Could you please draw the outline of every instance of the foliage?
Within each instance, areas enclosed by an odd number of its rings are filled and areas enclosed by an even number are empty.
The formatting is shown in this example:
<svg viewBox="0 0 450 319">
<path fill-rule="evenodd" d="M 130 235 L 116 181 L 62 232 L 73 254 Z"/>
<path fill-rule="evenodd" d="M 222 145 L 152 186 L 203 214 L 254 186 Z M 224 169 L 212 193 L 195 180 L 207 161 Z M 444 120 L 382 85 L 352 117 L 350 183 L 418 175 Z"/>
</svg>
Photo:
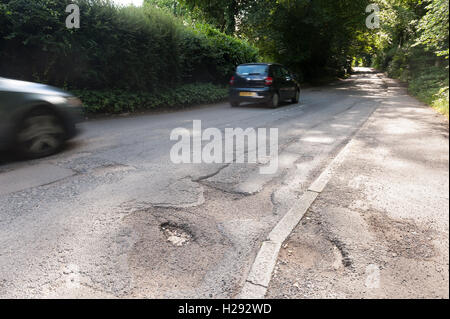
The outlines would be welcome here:
<svg viewBox="0 0 450 319">
<path fill-rule="evenodd" d="M 237 63 L 256 61 L 258 57 L 258 51 L 246 42 L 226 35 L 208 26 L 197 26 L 185 25 L 183 21 L 165 11 L 148 4 L 141 8 L 131 7 L 117 7 L 106 0 L 78 0 L 81 16 L 81 28 L 68 30 L 65 26 L 65 10 L 68 0 L 3 0 L 0 15 L 0 74 L 7 77 L 38 81 L 69 88 L 90 89 L 102 90 L 107 89 L 125 89 L 133 91 L 150 91 L 173 87 L 180 84 L 201 81 L 225 82 L 230 77 L 230 72 Z"/>
<path fill-rule="evenodd" d="M 188 37 L 184 39 L 183 47 L 188 58 L 183 61 L 185 67 L 188 71 L 196 64 L 204 65 L 208 69 L 215 69 L 218 74 L 231 76 L 234 71 L 236 66 L 243 63 L 252 62 L 257 62 L 259 53 L 257 49 L 244 40 L 240 40 L 232 36 L 225 34 L 206 24 L 197 23 L 192 26 L 192 30 Z M 203 55 L 200 54 L 199 50 L 203 50 Z M 193 42 L 193 38 L 197 41 L 197 43 Z"/>
<path fill-rule="evenodd" d="M 448 71 L 448 34 L 448 1 L 434 0 L 419 1 L 407 0 L 378 0 L 381 10 L 381 29 L 372 34 L 376 39 L 374 43 L 373 66 L 379 69 L 387 71 L 389 76 L 400 79 L 409 83 L 409 91 L 423 101 L 435 107 L 443 113 L 448 115 L 448 89 L 449 76 Z"/>
<path fill-rule="evenodd" d="M 428 12 L 419 20 L 418 29 L 420 35 L 416 43 L 423 45 L 427 48 L 435 51 L 438 56 L 443 56 L 448 60 L 449 52 L 449 0 L 428 0 L 429 4 L 426 8 Z"/>
<path fill-rule="evenodd" d="M 409 83 L 409 92 L 418 97 L 422 101 L 430 105 L 448 117 L 449 113 L 449 83 L 448 72 L 445 68 L 433 66 L 427 66 L 413 72 L 408 79 Z"/>
<path fill-rule="evenodd" d="M 154 109 L 165 107 L 171 108 L 188 106 L 193 104 L 208 103 L 219 101 L 227 97 L 228 93 L 227 88 L 209 83 L 192 83 L 165 90 L 159 90 L 152 93 L 146 92 L 132 92 L 118 89 L 114 90 L 76 90 L 72 92 L 80 97 L 83 101 L 86 112 L 91 113 L 112 113 L 133 112 L 137 110 Z"/>
<path fill-rule="evenodd" d="M 163 10 L 172 14 L 179 17 L 191 17 L 192 15 L 190 11 L 187 6 L 184 5 L 184 4 L 177 0 L 144 0 L 145 3 Z"/>
<path fill-rule="evenodd" d="M 243 9 L 250 0 L 180 0 L 179 2 L 190 10 L 192 17 L 196 18 L 201 21 L 203 21 L 216 27 L 223 32 L 230 34 L 234 34 L 236 30 L 236 21 Z"/>
<path fill-rule="evenodd" d="M 342 75 L 350 69 L 353 56 L 356 50 L 364 44 L 362 32 L 366 30 L 365 21 L 365 8 L 369 2 L 365 0 L 340 0 L 336 1 L 320 0 L 313 1 L 303 0 L 281 0 L 277 1 L 265 0 L 253 0 L 247 6 L 238 26 L 239 33 L 247 37 L 256 43 L 266 60 L 275 61 L 284 64 L 307 79 L 329 74 L 336 75 Z"/>
<path fill-rule="evenodd" d="M 387 71 L 389 75 L 409 82 L 411 91 L 429 103 L 442 102 L 448 92 L 448 0 L 240 0 L 146 0 L 143 8 L 128 7 L 118 8 L 106 0 L 1 0 L 0 9 L 0 72 L 3 76 L 34 80 L 74 89 L 94 89 L 98 92 L 162 92 L 185 83 L 208 82 L 225 83 L 237 64 L 264 60 L 284 64 L 298 74 L 301 81 L 341 76 L 348 72 L 353 64 L 369 64 Z M 65 28 L 65 5 L 74 1 L 81 7 L 81 30 L 69 30 Z M 369 30 L 366 26 L 366 6 L 374 1 L 380 7 L 381 29 Z M 122 106 L 112 106 L 109 102 L 99 108 L 112 110 L 127 108 Z"/>
<path fill-rule="evenodd" d="M 448 118 L 449 118 L 449 86 L 440 89 L 438 93 L 433 96 L 434 98 L 431 103 L 431 106 L 439 112 L 443 114 Z"/>
</svg>

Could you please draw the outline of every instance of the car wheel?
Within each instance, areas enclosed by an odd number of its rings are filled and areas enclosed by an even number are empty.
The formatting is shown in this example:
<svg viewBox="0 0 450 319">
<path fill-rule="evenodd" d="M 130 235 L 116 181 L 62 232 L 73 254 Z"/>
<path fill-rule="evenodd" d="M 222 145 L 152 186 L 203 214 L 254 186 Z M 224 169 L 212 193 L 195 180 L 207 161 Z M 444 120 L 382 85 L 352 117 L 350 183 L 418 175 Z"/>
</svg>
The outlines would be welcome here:
<svg viewBox="0 0 450 319">
<path fill-rule="evenodd" d="M 239 107 L 240 103 L 235 101 L 231 102 L 230 101 L 230 105 L 233 107 Z"/>
<path fill-rule="evenodd" d="M 292 101 L 291 99 L 292 103 L 298 103 L 300 99 L 300 91 L 301 90 L 297 89 L 295 95 L 292 99 Z"/>
<path fill-rule="evenodd" d="M 21 155 L 27 158 L 39 158 L 53 154 L 60 149 L 64 142 L 65 130 L 59 118 L 53 111 L 46 109 L 36 109 L 25 116 L 19 125 L 16 137 L 17 141 L 17 149 Z"/>
<path fill-rule="evenodd" d="M 269 107 L 273 108 L 277 108 L 279 104 L 279 95 L 278 93 L 274 93 L 270 101 L 269 102 Z"/>
</svg>

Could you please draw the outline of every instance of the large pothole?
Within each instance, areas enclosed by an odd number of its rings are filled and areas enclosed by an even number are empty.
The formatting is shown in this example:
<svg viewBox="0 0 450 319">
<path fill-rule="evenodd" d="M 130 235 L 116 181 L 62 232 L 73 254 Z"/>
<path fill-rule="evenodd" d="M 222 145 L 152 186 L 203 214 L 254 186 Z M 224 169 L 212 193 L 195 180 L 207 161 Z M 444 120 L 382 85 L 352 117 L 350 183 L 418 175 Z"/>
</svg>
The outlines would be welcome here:
<svg viewBox="0 0 450 319">
<path fill-rule="evenodd" d="M 185 228 L 187 227 L 177 225 L 172 223 L 167 222 L 160 225 L 160 228 L 163 233 L 168 241 L 173 245 L 177 247 L 180 247 L 186 245 L 191 241 L 193 237 L 191 233 Z"/>
</svg>

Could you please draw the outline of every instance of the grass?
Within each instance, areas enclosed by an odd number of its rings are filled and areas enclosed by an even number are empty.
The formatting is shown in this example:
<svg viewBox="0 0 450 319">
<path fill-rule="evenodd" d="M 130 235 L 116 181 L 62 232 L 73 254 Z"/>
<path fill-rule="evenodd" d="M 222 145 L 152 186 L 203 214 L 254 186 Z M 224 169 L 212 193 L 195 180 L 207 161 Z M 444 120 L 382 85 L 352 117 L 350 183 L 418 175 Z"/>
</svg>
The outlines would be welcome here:
<svg viewBox="0 0 450 319">
<path fill-rule="evenodd" d="M 409 92 L 423 102 L 429 105 L 448 118 L 449 116 L 449 76 L 448 69 L 444 67 L 434 67 L 423 68 L 414 73 L 409 76 Z"/>
<path fill-rule="evenodd" d="M 448 87 L 441 89 L 441 91 L 436 95 L 435 96 L 436 98 L 431 102 L 431 106 L 435 109 L 440 113 L 445 115 L 448 120 L 449 116 L 449 87 Z"/>
</svg>

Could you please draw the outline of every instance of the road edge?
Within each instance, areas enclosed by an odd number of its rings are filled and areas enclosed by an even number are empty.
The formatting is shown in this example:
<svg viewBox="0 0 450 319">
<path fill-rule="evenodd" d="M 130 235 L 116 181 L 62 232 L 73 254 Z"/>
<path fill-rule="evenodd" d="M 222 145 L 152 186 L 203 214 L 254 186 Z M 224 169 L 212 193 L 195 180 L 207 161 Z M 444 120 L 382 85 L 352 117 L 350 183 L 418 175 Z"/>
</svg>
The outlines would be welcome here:
<svg viewBox="0 0 450 319">
<path fill-rule="evenodd" d="M 238 297 L 240 299 L 261 299 L 265 297 L 278 257 L 279 252 L 283 243 L 289 236 L 315 201 L 318 196 L 323 190 L 332 176 L 332 171 L 336 169 L 345 157 L 346 150 L 351 143 L 350 140 L 325 169 L 281 219 L 270 232 L 265 241 L 263 241 L 242 289 Z"/>
<path fill-rule="evenodd" d="M 325 168 L 319 176 L 314 180 L 303 194 L 275 226 L 264 241 L 263 241 L 256 257 L 250 269 L 250 271 L 240 292 L 237 296 L 238 299 L 264 299 L 277 261 L 279 252 L 283 243 L 299 223 L 319 195 L 324 189 L 336 171 L 346 158 L 349 148 L 353 144 L 354 139 L 367 124 L 373 114 L 383 102 L 381 100 L 379 105 L 375 107 L 362 124 L 348 140 L 348 141 L 333 159 Z M 378 77 L 386 84 L 384 76 Z"/>
</svg>

